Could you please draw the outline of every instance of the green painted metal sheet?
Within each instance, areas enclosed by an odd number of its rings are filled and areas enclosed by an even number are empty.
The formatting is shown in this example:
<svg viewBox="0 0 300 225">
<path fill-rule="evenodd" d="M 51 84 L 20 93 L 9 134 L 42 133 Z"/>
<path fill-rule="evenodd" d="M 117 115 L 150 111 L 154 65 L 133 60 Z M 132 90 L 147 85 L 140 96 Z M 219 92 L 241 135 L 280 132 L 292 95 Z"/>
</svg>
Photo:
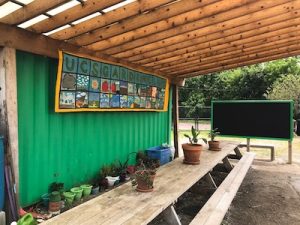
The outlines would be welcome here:
<svg viewBox="0 0 300 225">
<path fill-rule="evenodd" d="M 50 182 L 64 182 L 67 188 L 86 182 L 99 171 L 101 165 L 110 163 L 119 159 L 124 160 L 128 153 L 164 143 L 170 142 L 171 122 L 170 105 L 169 112 L 104 112 L 54 113 L 54 94 L 58 60 L 19 51 L 17 55 L 18 120 L 19 124 L 19 146 L 20 202 L 23 207 L 39 200 L 41 194 L 47 192 Z"/>
</svg>

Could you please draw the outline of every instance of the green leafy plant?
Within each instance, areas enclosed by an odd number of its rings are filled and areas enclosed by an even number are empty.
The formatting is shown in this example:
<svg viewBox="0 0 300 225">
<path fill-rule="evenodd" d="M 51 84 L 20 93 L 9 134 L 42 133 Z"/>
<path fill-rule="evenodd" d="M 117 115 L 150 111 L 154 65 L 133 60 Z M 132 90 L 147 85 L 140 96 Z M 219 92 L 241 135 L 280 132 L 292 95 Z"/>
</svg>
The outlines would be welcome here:
<svg viewBox="0 0 300 225">
<path fill-rule="evenodd" d="M 184 136 L 188 138 L 190 143 L 190 144 L 194 145 L 192 144 L 197 144 L 199 139 L 202 139 L 206 144 L 207 142 L 208 141 L 204 138 L 198 138 L 199 134 L 200 136 L 200 131 L 198 131 L 193 127 L 195 126 L 192 126 L 191 131 L 191 136 L 187 134 L 184 134 Z"/>
<path fill-rule="evenodd" d="M 50 200 L 52 202 L 57 202 L 61 201 L 61 196 L 59 191 L 53 191 L 52 193 L 51 191 Z"/>
<path fill-rule="evenodd" d="M 214 128 L 216 129 L 212 129 L 209 133 L 208 135 L 211 139 L 211 141 L 215 141 L 215 139 L 219 134 L 220 136 L 220 131 L 219 133 L 218 128 Z"/>
<path fill-rule="evenodd" d="M 142 161 L 140 165 L 136 167 L 136 171 L 134 176 L 131 181 L 132 182 L 132 186 L 136 186 L 138 183 L 137 179 L 138 180 L 141 181 L 146 184 L 147 187 L 149 188 L 153 188 L 153 176 L 155 176 L 156 172 L 156 168 L 152 166 L 151 167 L 147 167 Z"/>
<path fill-rule="evenodd" d="M 57 191 L 59 192 L 63 192 L 64 188 L 64 183 L 62 183 L 54 182 L 50 184 L 49 188 L 49 192 L 53 192 Z"/>
</svg>

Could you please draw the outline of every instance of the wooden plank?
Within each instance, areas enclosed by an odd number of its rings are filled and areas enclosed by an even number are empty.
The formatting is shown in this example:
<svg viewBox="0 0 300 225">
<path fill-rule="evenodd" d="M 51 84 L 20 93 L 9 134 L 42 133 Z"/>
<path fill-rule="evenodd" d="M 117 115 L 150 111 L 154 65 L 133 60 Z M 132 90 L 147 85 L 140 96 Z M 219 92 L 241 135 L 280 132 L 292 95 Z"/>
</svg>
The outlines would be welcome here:
<svg viewBox="0 0 300 225">
<path fill-rule="evenodd" d="M 50 1 L 40 0 L 34 0 L 34 1 L 25 6 L 6 16 L 2 18 L 0 18 L 0 22 L 3 23 L 7 24 L 14 25 L 20 24 L 35 17 L 48 11 L 65 3 L 69 1 L 70 0 L 54 0 Z M 1 6 L 1 1 L 0 4 Z"/>
<path fill-rule="evenodd" d="M 236 52 L 230 52 L 219 56 L 219 55 L 214 56 L 205 58 L 206 59 L 192 59 L 190 62 L 190 58 L 186 58 L 186 62 L 182 63 L 178 63 L 177 67 L 175 66 L 167 67 L 159 69 L 162 71 L 166 71 L 171 74 L 172 73 L 176 73 L 180 70 L 190 69 L 194 67 L 200 67 L 198 66 L 204 67 L 215 63 L 216 62 L 226 63 L 227 60 L 230 60 L 236 58 L 241 59 L 242 57 L 254 55 L 258 55 L 266 53 L 271 53 L 268 55 L 272 55 L 272 51 L 275 51 L 281 49 L 285 51 L 284 49 L 288 49 L 292 47 L 293 46 L 299 46 L 300 42 L 300 38 L 296 36 L 293 40 L 289 41 L 285 41 L 281 44 L 276 45 L 274 42 L 273 45 L 270 43 L 263 44 L 254 48 L 248 49 L 242 49 Z M 157 66 L 153 68 L 157 69 Z"/>
<path fill-rule="evenodd" d="M 183 158 L 179 158 L 161 167 L 157 172 L 154 184 L 154 191 L 150 193 L 139 193 L 132 188 L 130 183 L 127 183 L 102 195 L 71 209 L 66 212 L 47 221 L 43 224 L 61 225 L 59 224 L 70 225 L 79 225 L 97 224 L 100 220 L 102 224 L 138 224 L 142 225 L 148 223 L 159 214 L 171 205 L 180 196 L 202 177 L 206 174 L 240 143 L 225 141 L 221 143 L 222 151 L 216 152 L 204 150 L 201 156 L 201 163 L 198 165 L 187 165 L 182 163 Z M 176 170 L 176 176 L 174 173 Z"/>
<path fill-rule="evenodd" d="M 0 96 L 1 97 L 0 101 L 1 101 L 0 107 L 1 113 L 1 117 L 4 116 L 1 120 L 5 127 L 2 131 L 4 135 L 5 141 L 7 144 L 7 153 L 6 157 L 11 161 L 11 165 L 13 172 L 13 176 L 16 187 L 17 206 L 19 202 L 18 200 L 19 186 L 19 169 L 18 162 L 19 164 L 18 145 L 18 119 L 17 96 L 17 86 L 16 63 L 16 53 L 15 49 L 6 47 L 1 49 L 0 54 L 0 66 L 1 84 L 1 88 L 0 92 L 2 92 Z"/>
<path fill-rule="evenodd" d="M 192 66 L 188 66 L 184 68 L 182 68 L 178 67 L 176 72 L 168 72 L 168 74 L 172 75 L 177 74 L 175 75 L 179 75 L 191 72 L 195 72 L 200 70 L 205 70 L 221 66 L 251 60 L 263 57 L 268 57 L 272 56 L 276 54 L 286 53 L 294 51 L 300 50 L 300 42 L 298 41 L 297 43 L 292 45 L 288 45 L 284 47 L 276 48 L 269 50 L 263 51 L 256 53 L 247 55 L 247 54 L 243 55 L 239 57 L 231 57 L 233 58 L 227 57 L 229 58 L 220 62 L 214 62 L 207 64 Z"/>
<path fill-rule="evenodd" d="M 168 208 L 163 211 L 163 214 L 165 219 L 167 223 L 167 224 L 172 225 L 181 225 L 181 223 L 175 210 L 173 206 L 169 206 Z"/>
<path fill-rule="evenodd" d="M 259 1 L 255 1 L 239 8 L 233 10 L 229 13 L 221 14 L 222 16 L 227 15 L 232 15 L 232 17 L 224 21 L 222 20 L 215 24 L 211 23 L 209 19 L 218 18 L 218 14 L 210 16 L 205 19 L 204 18 L 198 21 L 193 22 L 178 26 L 168 30 L 129 42 L 122 45 L 110 48 L 104 51 L 105 53 L 114 55 L 118 53 L 125 52 L 132 49 L 139 49 L 147 48 L 141 53 L 148 51 L 148 49 L 155 49 L 161 46 L 166 46 L 184 41 L 188 39 L 192 39 L 212 33 L 222 33 L 219 31 L 227 29 L 241 26 L 241 25 L 250 23 L 252 21 L 257 21 L 256 16 L 251 15 L 256 12 L 257 16 L 266 18 L 264 13 L 262 13 L 262 3 Z M 264 7 L 270 5 L 271 7 L 275 3 L 279 3 L 278 1 L 266 0 L 263 4 Z M 97 49 L 95 45 L 89 45 L 90 49 Z M 276 10 L 272 12 L 273 16 L 278 15 Z M 249 24 L 248 30 L 253 29 Z M 290 1 L 288 0 L 279 0 L 282 1 Z M 213 25 L 215 26 L 208 26 Z"/>
<path fill-rule="evenodd" d="M 229 207 L 239 188 L 251 165 L 255 155 L 254 153 L 246 153 L 243 157 L 231 172 L 221 184 L 214 194 L 207 202 L 190 224 L 191 225 L 220 225 Z"/>
<path fill-rule="evenodd" d="M 116 35 L 105 40 L 100 40 L 99 35 L 93 34 L 92 36 L 85 38 L 78 38 L 75 43 L 79 45 L 85 45 L 90 44 L 96 49 L 100 50 L 104 50 L 111 47 L 116 46 L 133 41 L 146 36 L 173 28 L 190 22 L 199 21 L 199 20 L 212 15 L 232 9 L 238 6 L 242 6 L 246 2 L 239 0 L 235 0 L 231 1 L 219 1 L 215 3 L 199 8 L 194 9 L 188 12 L 183 13 L 170 18 L 167 20 L 161 20 L 143 27 L 122 33 L 123 34 Z M 232 15 L 229 12 L 228 15 Z M 92 45 L 91 43 L 96 43 Z"/>
<path fill-rule="evenodd" d="M 101 15 L 80 23 L 71 27 L 55 33 L 51 35 L 52 38 L 57 39 L 63 40 L 78 36 L 85 33 L 88 33 L 82 36 L 82 38 L 92 38 L 96 31 L 95 30 L 100 28 L 106 26 L 133 16 L 140 15 L 146 11 L 151 10 L 155 8 L 173 1 L 175 0 L 158 0 L 154 1 L 150 0 L 142 0 L 140 1 L 133 2 L 127 5 Z M 76 43 L 75 39 L 70 42 Z M 89 31 L 94 31 L 89 33 Z M 104 35 L 102 34 L 97 36 Z M 137 21 L 134 22 L 137 23 Z"/>
<path fill-rule="evenodd" d="M 178 87 L 176 84 L 171 87 L 173 87 L 172 94 L 173 92 L 172 100 L 173 108 L 172 106 L 173 124 L 174 141 L 174 145 L 175 151 L 174 158 L 177 158 L 179 155 L 179 140 L 178 136 L 179 136 L 178 130 L 179 118 L 178 98 L 179 98 Z"/>
<path fill-rule="evenodd" d="M 116 4 L 122 2 L 122 0 L 108 0 L 104 1 L 94 0 L 87 0 L 84 4 L 80 4 L 73 7 L 53 16 L 52 18 L 46 19 L 27 28 L 25 29 L 38 33 L 45 33 L 49 31 L 53 30 L 64 25 L 99 11 Z"/>
<path fill-rule="evenodd" d="M 233 167 L 230 162 L 228 158 L 229 157 L 225 157 L 222 161 L 223 161 L 223 164 L 227 171 L 230 172 L 233 168 Z"/>
<path fill-rule="evenodd" d="M 292 164 L 292 141 L 288 141 L 288 164 Z"/>
<path fill-rule="evenodd" d="M 174 57 L 182 55 L 188 53 L 195 52 L 199 51 L 208 54 L 211 52 L 241 45 L 247 46 L 249 43 L 257 41 L 257 44 L 252 46 L 256 46 L 267 41 L 274 41 L 274 37 L 275 38 L 282 35 L 291 35 L 288 37 L 293 37 L 292 33 L 296 31 L 300 31 L 298 27 L 285 27 L 281 28 L 277 27 L 273 27 L 272 29 L 268 26 L 264 27 L 265 21 L 261 27 L 257 27 L 255 30 L 243 31 L 234 28 L 231 30 L 224 30 L 225 36 L 219 35 L 221 36 L 217 39 L 213 35 L 215 34 L 207 35 L 207 39 L 200 37 L 199 38 L 185 41 L 162 48 L 157 49 L 152 51 L 145 52 L 144 54 L 136 55 L 126 58 L 129 60 L 141 64 L 145 64 L 153 62 L 160 62 L 165 63 L 173 61 Z M 244 37 L 241 40 L 241 35 Z"/>
<path fill-rule="evenodd" d="M 236 41 L 229 42 L 225 42 L 224 39 L 228 40 L 228 36 L 223 39 L 217 39 L 221 42 L 219 45 L 214 43 L 216 41 L 212 41 L 213 46 L 211 46 L 211 50 L 205 43 L 202 49 L 200 45 L 198 50 L 190 52 L 187 50 L 188 53 L 182 53 L 181 56 L 185 59 L 180 59 L 178 56 L 162 59 L 160 61 L 152 62 L 152 68 L 159 69 L 165 67 L 171 67 L 185 62 L 184 60 L 192 61 L 200 57 L 204 61 L 209 61 L 209 58 L 214 57 L 221 57 L 225 56 L 230 53 L 249 52 L 253 52 L 261 47 L 264 48 L 271 46 L 277 45 L 281 45 L 287 42 L 290 42 L 298 40 L 297 34 L 300 34 L 300 27 L 295 28 L 286 28 L 267 33 L 260 34 L 260 30 L 256 36 L 247 37 Z M 151 64 L 138 63 L 144 65 L 149 65 Z M 292 34 L 287 32 L 293 30 Z"/>
<path fill-rule="evenodd" d="M 166 76 L 158 71 L 154 71 L 150 68 L 145 68 L 136 64 L 133 64 L 124 60 L 115 58 L 98 52 L 94 52 L 82 47 L 77 46 L 60 41 L 41 35 L 18 28 L 13 27 L 5 24 L 0 23 L 0 46 L 14 47 L 15 48 L 21 50 L 51 57 L 56 58 L 58 57 L 58 49 L 84 55 L 92 56 L 102 61 L 105 61 L 109 63 L 114 63 L 122 65 L 132 69 L 138 70 L 142 72 L 156 74 L 162 76 Z"/>
<path fill-rule="evenodd" d="M 204 180 L 208 181 L 206 182 L 210 184 L 210 186 L 216 189 L 217 189 L 217 186 L 212 176 L 211 177 L 211 173 L 207 173 L 204 178 L 206 179 Z"/>
<path fill-rule="evenodd" d="M 8 2 L 10 0 L 0 0 L 0 6 L 1 6 Z"/>
<path fill-rule="evenodd" d="M 138 16 L 129 18 L 122 20 L 120 24 L 115 24 L 110 27 L 106 27 L 94 30 L 92 34 L 83 36 L 82 38 L 86 38 L 91 39 L 100 37 L 102 41 L 103 40 L 129 31 L 135 29 L 151 24 L 155 22 L 167 19 L 178 14 L 187 12 L 196 8 L 204 7 L 204 6 L 218 1 L 220 0 L 210 0 L 206 1 L 192 0 L 183 0 L 185 1 L 180 1 L 161 7 L 150 13 L 142 14 Z M 73 40 L 78 41 L 80 37 Z"/>
<path fill-rule="evenodd" d="M 226 65 L 206 70 L 202 70 L 195 71 L 197 72 L 183 74 L 179 76 L 173 75 L 175 77 L 187 78 L 212 73 L 218 72 L 240 67 L 245 66 L 253 65 L 259 63 L 266 62 L 278 59 L 290 57 L 299 55 L 300 53 L 299 49 L 295 51 L 293 51 L 286 53 L 282 53 L 274 55 L 269 57 L 265 57 L 257 58 L 252 60 L 236 63 Z"/>
<path fill-rule="evenodd" d="M 269 18 L 260 19 L 255 22 L 251 19 L 240 20 L 235 22 L 235 26 L 231 26 L 234 24 L 229 23 L 225 26 L 229 29 L 225 29 L 221 26 L 218 30 L 215 26 L 202 27 L 204 28 L 195 31 L 191 31 L 183 34 L 178 35 L 174 34 L 174 36 L 155 42 L 128 50 L 120 49 L 120 53 L 112 54 L 116 57 L 128 58 L 135 55 L 142 54 L 159 49 L 163 49 L 169 46 L 175 45 L 181 43 L 189 42 L 189 47 L 193 44 L 207 43 L 217 39 L 233 37 L 233 41 L 236 41 L 237 36 L 241 39 L 243 38 L 242 33 L 249 33 L 254 32 L 258 33 L 262 30 L 265 30 L 265 33 L 289 27 L 292 28 L 292 24 L 291 26 L 287 21 L 294 24 L 297 24 L 298 14 L 288 13 L 284 17 L 283 14 Z M 265 15 L 261 12 L 260 16 L 262 17 Z M 282 18 L 286 18 L 283 21 Z M 220 33 L 219 30 L 223 30 Z M 172 50 L 177 50 L 176 48 Z M 250 21 L 250 23 L 246 23 Z"/>
</svg>

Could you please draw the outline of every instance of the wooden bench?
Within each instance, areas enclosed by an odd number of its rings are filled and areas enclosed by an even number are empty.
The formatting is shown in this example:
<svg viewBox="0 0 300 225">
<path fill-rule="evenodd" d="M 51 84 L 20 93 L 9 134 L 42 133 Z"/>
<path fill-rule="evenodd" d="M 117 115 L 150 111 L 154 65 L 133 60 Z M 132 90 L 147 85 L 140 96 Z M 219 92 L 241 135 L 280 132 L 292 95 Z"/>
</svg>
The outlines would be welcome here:
<svg viewBox="0 0 300 225">
<path fill-rule="evenodd" d="M 274 145 L 270 145 L 266 144 L 264 145 L 253 144 L 249 145 L 249 147 L 258 148 L 270 149 L 271 153 L 271 161 L 274 161 L 275 159 L 275 149 Z M 240 148 L 244 147 L 248 147 L 246 146 L 248 145 L 243 143 L 239 145 Z"/>
<path fill-rule="evenodd" d="M 247 172 L 251 165 L 255 155 L 256 154 L 247 152 L 240 160 L 235 166 L 229 174 L 206 203 L 201 209 L 197 215 L 192 221 L 189 225 L 217 225 L 221 224 L 224 217 L 241 184 Z"/>
</svg>

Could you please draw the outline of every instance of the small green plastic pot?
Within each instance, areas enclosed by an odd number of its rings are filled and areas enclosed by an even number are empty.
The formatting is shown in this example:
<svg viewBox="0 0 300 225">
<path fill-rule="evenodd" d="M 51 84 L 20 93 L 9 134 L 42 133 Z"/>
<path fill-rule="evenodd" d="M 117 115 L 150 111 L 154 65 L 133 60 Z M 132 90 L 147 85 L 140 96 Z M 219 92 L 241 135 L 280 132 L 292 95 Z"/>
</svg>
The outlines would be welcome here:
<svg viewBox="0 0 300 225">
<path fill-rule="evenodd" d="M 46 193 L 41 196 L 41 197 L 43 204 L 47 209 L 49 204 L 50 194 L 49 193 Z"/>
<path fill-rule="evenodd" d="M 66 202 L 70 205 L 73 203 L 74 199 L 74 198 L 76 194 L 71 192 L 64 192 L 63 195 L 65 198 Z"/>
<path fill-rule="evenodd" d="M 75 200 L 77 201 L 81 199 L 83 190 L 81 187 L 75 187 L 71 189 L 71 192 L 75 194 Z"/>
<path fill-rule="evenodd" d="M 83 196 L 89 196 L 91 193 L 92 187 L 93 186 L 89 184 L 85 184 L 80 186 L 83 190 Z"/>
</svg>

